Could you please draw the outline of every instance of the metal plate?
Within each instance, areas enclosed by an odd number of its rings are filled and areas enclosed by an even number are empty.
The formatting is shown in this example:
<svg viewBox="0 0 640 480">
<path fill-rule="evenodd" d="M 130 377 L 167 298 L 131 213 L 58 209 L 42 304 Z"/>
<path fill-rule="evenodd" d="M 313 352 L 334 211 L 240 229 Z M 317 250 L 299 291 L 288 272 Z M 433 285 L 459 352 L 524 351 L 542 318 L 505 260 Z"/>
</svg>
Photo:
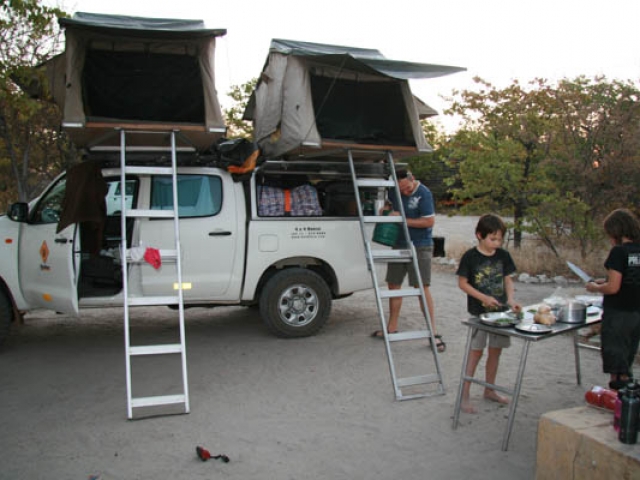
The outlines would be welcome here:
<svg viewBox="0 0 640 480">
<path fill-rule="evenodd" d="M 538 334 L 548 333 L 552 331 L 550 327 L 542 324 L 529 323 L 525 324 L 519 324 L 514 327 L 519 331 L 527 333 Z"/>
<path fill-rule="evenodd" d="M 519 322 L 517 318 L 515 313 L 511 312 L 488 312 L 480 315 L 480 321 L 485 324 L 496 327 L 500 327 L 504 328 L 513 326 Z"/>
<path fill-rule="evenodd" d="M 596 306 L 588 306 L 586 312 L 587 316 L 594 316 L 598 315 L 602 313 L 602 309 L 600 307 Z"/>
</svg>

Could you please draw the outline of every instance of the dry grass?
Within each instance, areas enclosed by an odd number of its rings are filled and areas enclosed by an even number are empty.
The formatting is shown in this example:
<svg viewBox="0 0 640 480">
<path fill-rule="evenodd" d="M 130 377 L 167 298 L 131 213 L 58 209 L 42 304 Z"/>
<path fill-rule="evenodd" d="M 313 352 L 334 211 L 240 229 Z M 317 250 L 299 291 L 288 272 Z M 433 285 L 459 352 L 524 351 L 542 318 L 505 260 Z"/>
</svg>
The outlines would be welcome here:
<svg viewBox="0 0 640 480">
<path fill-rule="evenodd" d="M 577 249 L 568 247 L 558 248 L 559 258 L 551 250 L 535 239 L 524 239 L 521 249 L 516 249 L 512 246 L 505 246 L 511 254 L 517 267 L 518 273 L 527 273 L 531 275 L 544 275 L 548 277 L 563 276 L 570 278 L 576 277 L 568 268 L 565 261 L 570 261 L 578 265 L 593 277 L 600 278 L 605 276 L 604 261 L 608 252 L 606 246 L 597 254 L 591 255 L 586 259 L 582 259 Z M 447 257 L 459 261 L 464 252 L 469 248 L 468 244 L 453 244 L 447 246 Z"/>
</svg>

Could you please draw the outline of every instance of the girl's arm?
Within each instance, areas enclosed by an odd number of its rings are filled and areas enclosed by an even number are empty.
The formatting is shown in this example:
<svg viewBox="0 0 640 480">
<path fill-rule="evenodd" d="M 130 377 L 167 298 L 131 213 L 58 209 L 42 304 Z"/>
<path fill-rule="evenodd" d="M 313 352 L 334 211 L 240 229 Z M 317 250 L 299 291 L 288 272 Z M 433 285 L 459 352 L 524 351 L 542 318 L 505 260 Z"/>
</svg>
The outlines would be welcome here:
<svg viewBox="0 0 640 480">
<path fill-rule="evenodd" d="M 611 295 L 616 294 L 619 292 L 622 282 L 622 273 L 616 270 L 610 269 L 607 272 L 607 280 L 602 283 L 591 282 L 587 283 L 586 287 L 587 291 L 594 293 L 600 293 L 606 295 Z"/>
</svg>

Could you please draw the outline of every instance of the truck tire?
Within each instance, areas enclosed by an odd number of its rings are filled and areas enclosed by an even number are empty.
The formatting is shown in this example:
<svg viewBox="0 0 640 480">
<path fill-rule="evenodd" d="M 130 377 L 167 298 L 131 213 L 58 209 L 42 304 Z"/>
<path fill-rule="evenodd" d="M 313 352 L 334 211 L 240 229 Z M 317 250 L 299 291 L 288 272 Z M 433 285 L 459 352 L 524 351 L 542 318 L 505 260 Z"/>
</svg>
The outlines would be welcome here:
<svg viewBox="0 0 640 480">
<path fill-rule="evenodd" d="M 12 303 L 10 299 L 5 292 L 0 289 L 0 345 L 2 345 L 6 339 L 9 333 L 10 328 L 13 318 L 13 307 Z"/>
<path fill-rule="evenodd" d="M 328 319 L 331 308 L 331 294 L 328 286 L 321 276 L 310 270 L 301 268 L 291 268 L 280 271 L 270 278 L 264 288 L 260 298 L 260 311 L 262 319 L 270 330 L 277 336 L 285 338 L 290 338 L 310 336 L 318 332 L 324 325 Z"/>
</svg>

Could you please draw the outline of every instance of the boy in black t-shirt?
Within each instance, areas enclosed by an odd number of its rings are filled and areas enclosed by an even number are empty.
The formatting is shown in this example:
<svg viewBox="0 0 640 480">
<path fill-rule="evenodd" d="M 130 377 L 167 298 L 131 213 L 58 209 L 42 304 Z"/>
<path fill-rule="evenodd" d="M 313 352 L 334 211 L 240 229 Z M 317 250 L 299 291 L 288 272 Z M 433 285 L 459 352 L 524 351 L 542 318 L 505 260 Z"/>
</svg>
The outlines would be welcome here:
<svg viewBox="0 0 640 480">
<path fill-rule="evenodd" d="M 501 248 L 506 230 L 504 222 L 496 215 L 486 214 L 479 219 L 475 232 L 478 242 L 478 246 L 469 250 L 463 255 L 457 271 L 459 288 L 467 294 L 468 311 L 473 317 L 489 311 L 503 310 L 508 305 L 516 312 L 521 312 L 521 306 L 514 301 L 514 287 L 511 275 L 517 270 L 509 253 Z M 488 340 L 488 355 L 486 365 L 486 383 L 495 384 L 499 360 L 502 349 L 510 345 L 509 336 L 490 334 L 475 328 L 473 335 L 465 376 L 473 377 Z M 470 382 L 464 382 L 460 409 L 466 413 L 477 413 L 477 409 L 470 403 Z M 508 399 L 490 388 L 485 387 L 484 398 L 504 404 L 508 404 Z"/>
<path fill-rule="evenodd" d="M 604 221 L 604 230 L 610 239 L 612 246 L 604 265 L 607 271 L 607 281 L 587 283 L 586 288 L 589 292 L 604 294 L 601 336 L 601 353 L 604 373 L 610 373 L 610 388 L 618 389 L 626 385 L 632 376 L 632 367 L 640 340 L 640 222 L 632 212 L 626 209 L 617 209 L 610 213 Z"/>
</svg>

